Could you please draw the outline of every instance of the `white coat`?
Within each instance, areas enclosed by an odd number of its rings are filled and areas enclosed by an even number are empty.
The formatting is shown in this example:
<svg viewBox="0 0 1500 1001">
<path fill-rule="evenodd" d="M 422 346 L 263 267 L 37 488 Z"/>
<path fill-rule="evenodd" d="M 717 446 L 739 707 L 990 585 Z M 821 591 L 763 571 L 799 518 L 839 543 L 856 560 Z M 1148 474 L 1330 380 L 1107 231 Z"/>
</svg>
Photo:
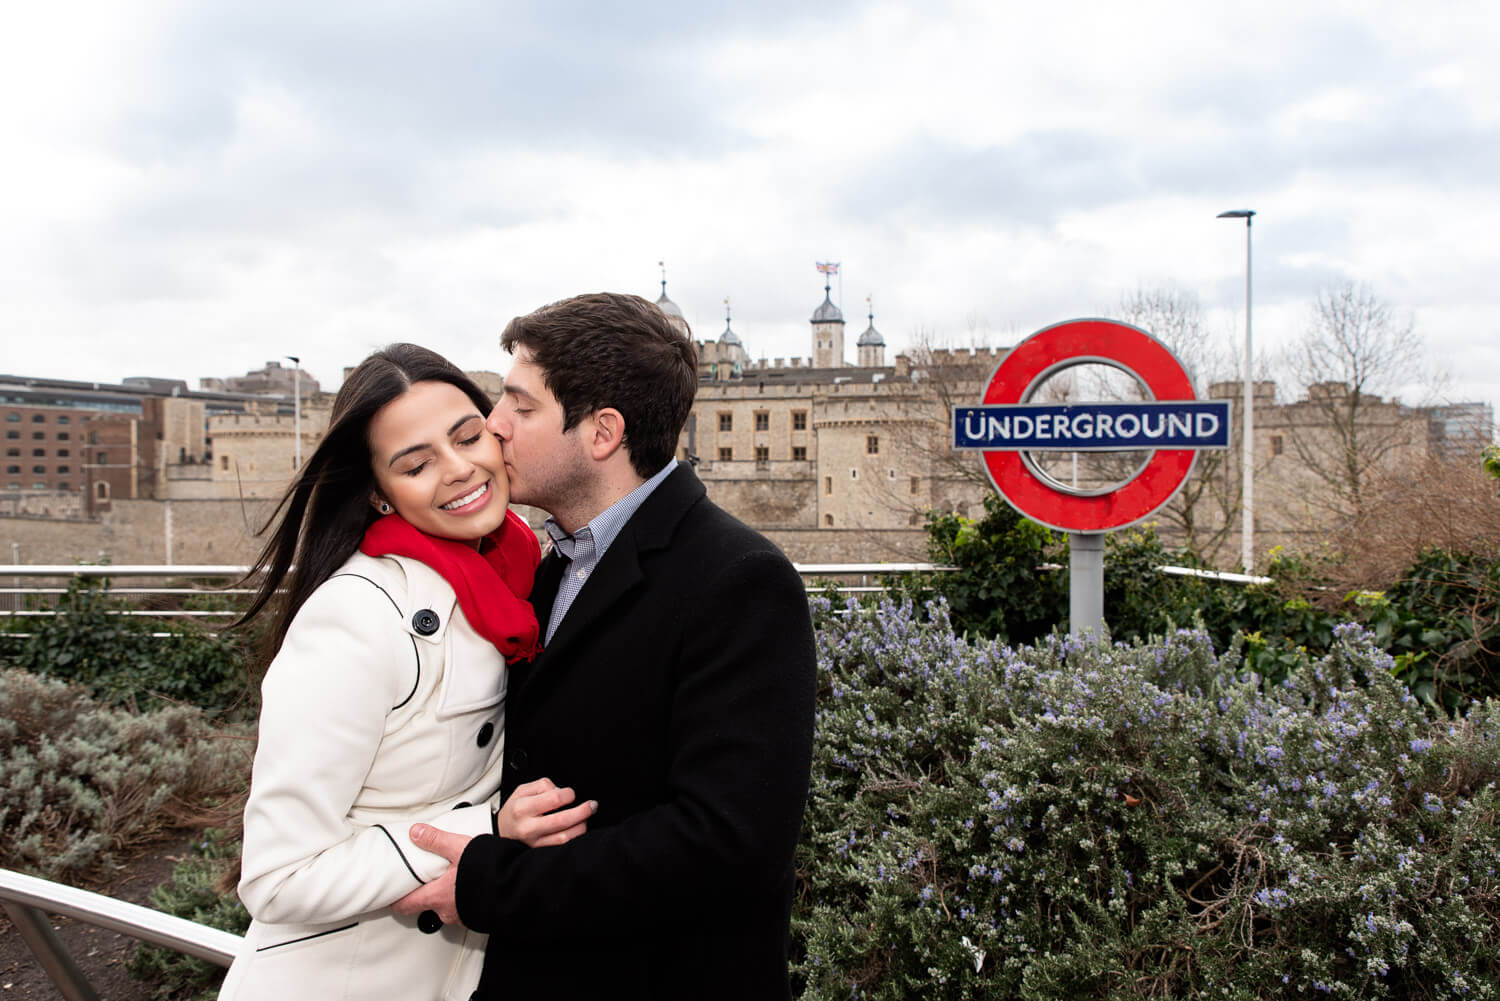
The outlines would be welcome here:
<svg viewBox="0 0 1500 1001">
<path fill-rule="evenodd" d="M 485 938 L 453 924 L 430 936 L 418 930 L 415 918 L 394 916 L 388 905 L 447 870 L 446 860 L 415 847 L 407 837 L 410 824 L 422 822 L 465 835 L 492 833 L 500 783 L 506 672 L 503 656 L 469 626 L 447 581 L 423 563 L 401 556 L 372 557 L 357 553 L 299 609 L 265 678 L 257 753 L 246 811 L 240 896 L 254 920 L 220 994 L 221 1001 L 268 1001 L 468 998 L 477 980 Z"/>
</svg>

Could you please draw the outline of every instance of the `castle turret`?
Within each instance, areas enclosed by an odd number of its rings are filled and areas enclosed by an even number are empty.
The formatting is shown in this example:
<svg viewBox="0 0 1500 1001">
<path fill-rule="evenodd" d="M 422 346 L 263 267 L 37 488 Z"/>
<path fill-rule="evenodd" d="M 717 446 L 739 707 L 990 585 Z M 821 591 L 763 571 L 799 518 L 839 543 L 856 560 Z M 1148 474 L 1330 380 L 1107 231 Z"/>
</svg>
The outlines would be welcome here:
<svg viewBox="0 0 1500 1001">
<path fill-rule="evenodd" d="M 820 263 L 819 268 L 825 275 L 825 299 L 811 317 L 813 349 L 811 362 L 814 368 L 831 368 L 844 366 L 844 322 L 841 311 L 831 302 L 831 288 L 829 276 L 836 272 L 837 264 L 825 265 Z"/>
<path fill-rule="evenodd" d="M 874 326 L 872 297 L 867 297 L 867 303 L 870 303 L 869 314 L 869 325 L 857 340 L 857 366 L 864 368 L 876 368 L 884 366 L 883 355 L 885 344 L 883 337 Z"/>
<path fill-rule="evenodd" d="M 661 293 L 655 304 L 662 312 L 666 314 L 672 324 L 686 335 L 691 336 L 688 324 L 680 308 L 668 296 L 666 290 L 667 281 L 665 275 L 664 263 L 660 262 L 658 266 L 662 268 Z"/>
<path fill-rule="evenodd" d="M 721 360 L 717 373 L 717 378 L 724 379 L 742 377 L 744 367 L 748 360 L 748 356 L 738 335 L 732 329 L 729 299 L 725 298 L 726 325 L 718 340 L 718 356 Z"/>
</svg>

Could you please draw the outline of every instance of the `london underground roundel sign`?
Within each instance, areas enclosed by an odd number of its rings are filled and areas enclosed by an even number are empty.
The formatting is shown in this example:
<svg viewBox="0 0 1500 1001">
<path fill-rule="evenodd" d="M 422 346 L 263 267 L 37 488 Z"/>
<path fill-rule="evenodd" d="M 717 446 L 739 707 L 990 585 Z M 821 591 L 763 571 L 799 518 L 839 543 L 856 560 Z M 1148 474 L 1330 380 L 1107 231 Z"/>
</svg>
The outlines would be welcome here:
<svg viewBox="0 0 1500 1001">
<path fill-rule="evenodd" d="M 987 385 L 981 406 L 954 407 L 954 448 L 981 450 L 990 478 L 1003 497 L 1022 515 L 1053 528 L 1076 533 L 1103 533 L 1140 521 L 1164 505 L 1186 483 L 1199 450 L 1229 448 L 1229 401 L 1197 401 L 1187 372 L 1171 351 L 1144 330 L 1111 320 L 1084 319 L 1064 322 L 1038 331 L 1014 347 L 996 368 Z M 1046 451 L 1119 451 L 1150 450 L 1150 458 L 1128 479 L 1107 490 L 1081 490 L 1058 482 L 1040 471 L 1026 453 Z M 1051 404 L 1029 402 L 1047 379 L 1070 367 L 1089 363 L 1113 366 L 1132 376 L 1142 388 L 1146 401 Z"/>
</svg>

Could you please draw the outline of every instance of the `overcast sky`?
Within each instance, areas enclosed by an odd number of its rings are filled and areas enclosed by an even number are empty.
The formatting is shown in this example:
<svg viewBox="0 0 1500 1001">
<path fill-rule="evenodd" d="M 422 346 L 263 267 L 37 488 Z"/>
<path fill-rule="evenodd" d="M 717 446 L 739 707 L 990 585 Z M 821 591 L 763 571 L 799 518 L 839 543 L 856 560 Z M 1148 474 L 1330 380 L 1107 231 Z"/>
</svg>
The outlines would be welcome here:
<svg viewBox="0 0 1500 1001">
<path fill-rule="evenodd" d="M 849 359 L 871 295 L 890 358 L 921 331 L 950 344 L 1009 344 L 1054 321 L 1110 313 L 1136 288 L 1168 287 L 1199 298 L 1212 337 L 1243 338 L 1245 228 L 1218 211 L 1254 208 L 1255 343 L 1268 355 L 1300 333 L 1318 290 L 1357 280 L 1414 320 L 1452 400 L 1500 401 L 1500 135 L 1500 6 L 1484 3 L 1312 2 L 1199 3 L 787 2 L 749 4 L 553 2 L 68 2 L 9 5 L 0 42 L 0 372 L 95 380 L 236 375 L 292 353 L 329 389 L 370 349 L 396 339 L 429 344 L 468 368 L 504 369 L 496 338 L 507 318 L 573 292 L 607 289 L 659 295 L 658 259 L 698 338 L 718 337 L 730 297 L 734 329 L 757 358 L 810 354 L 808 319 L 824 294 L 815 260 L 842 262 L 833 290 L 848 319 Z"/>
</svg>

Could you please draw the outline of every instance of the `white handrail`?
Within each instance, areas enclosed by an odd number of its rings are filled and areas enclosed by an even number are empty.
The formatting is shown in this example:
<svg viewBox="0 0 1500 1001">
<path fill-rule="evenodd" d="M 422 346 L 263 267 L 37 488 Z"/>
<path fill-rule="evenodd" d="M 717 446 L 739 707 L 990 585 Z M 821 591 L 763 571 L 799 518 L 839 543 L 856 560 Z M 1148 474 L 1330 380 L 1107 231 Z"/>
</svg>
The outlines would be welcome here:
<svg viewBox="0 0 1500 1001">
<path fill-rule="evenodd" d="M 240 936 L 120 900 L 0 868 L 0 904 L 40 966 L 66 1001 L 100 1001 L 99 995 L 53 928 L 46 914 L 58 914 L 184 953 L 223 967 L 230 966 L 243 940 Z"/>
<path fill-rule="evenodd" d="M 147 565 L 81 564 L 12 564 L 0 566 L 0 576 L 57 577 L 87 576 L 102 577 L 155 576 L 164 577 L 242 577 L 250 568 L 243 566 L 223 565 Z"/>
<path fill-rule="evenodd" d="M 97 893 L 68 886 L 0 868 L 0 899 L 55 914 L 62 915 L 125 934 L 149 943 L 173 949 L 228 968 L 243 941 L 240 936 Z"/>
</svg>

